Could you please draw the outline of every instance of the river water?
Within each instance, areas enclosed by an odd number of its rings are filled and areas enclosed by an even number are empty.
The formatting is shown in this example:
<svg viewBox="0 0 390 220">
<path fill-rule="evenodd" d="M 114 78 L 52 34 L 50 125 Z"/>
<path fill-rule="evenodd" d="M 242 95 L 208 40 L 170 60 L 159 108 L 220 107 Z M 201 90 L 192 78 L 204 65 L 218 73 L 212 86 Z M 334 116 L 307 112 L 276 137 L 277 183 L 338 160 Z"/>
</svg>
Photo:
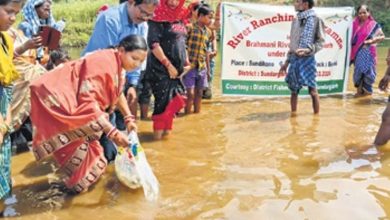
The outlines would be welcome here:
<svg viewBox="0 0 390 220">
<path fill-rule="evenodd" d="M 13 198 L 7 201 L 6 215 L 19 219 L 83 219 L 279 219 L 390 219 L 390 145 L 377 148 L 370 147 L 380 124 L 381 115 L 385 107 L 388 94 L 379 92 L 375 82 L 375 92 L 372 97 L 354 98 L 354 89 L 350 80 L 347 94 L 320 98 L 321 111 L 319 116 L 313 116 L 310 98 L 299 98 L 298 117 L 290 117 L 289 98 L 262 99 L 254 98 L 222 97 L 220 91 L 219 77 L 215 82 L 213 99 L 204 101 L 201 114 L 180 117 L 175 120 L 173 134 L 169 139 L 156 142 L 152 140 L 152 121 L 139 121 L 139 126 L 141 142 L 146 152 L 149 161 L 160 183 L 161 195 L 157 203 L 148 203 L 144 198 L 142 190 L 131 190 L 118 183 L 112 164 L 99 182 L 86 193 L 77 196 L 64 194 L 57 178 L 53 173 L 54 165 L 51 161 L 37 164 L 29 151 L 12 157 L 12 164 L 14 185 Z M 379 48 L 378 81 L 384 73 L 386 48 Z"/>
</svg>

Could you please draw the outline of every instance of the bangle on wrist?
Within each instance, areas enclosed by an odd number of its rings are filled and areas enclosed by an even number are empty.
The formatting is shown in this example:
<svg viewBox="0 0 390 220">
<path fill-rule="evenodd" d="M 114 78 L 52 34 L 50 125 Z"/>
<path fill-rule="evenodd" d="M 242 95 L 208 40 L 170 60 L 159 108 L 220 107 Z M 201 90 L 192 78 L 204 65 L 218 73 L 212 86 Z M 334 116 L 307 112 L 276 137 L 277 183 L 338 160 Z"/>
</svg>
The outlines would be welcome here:
<svg viewBox="0 0 390 220">
<path fill-rule="evenodd" d="M 166 58 L 165 58 L 160 62 L 167 68 L 171 65 L 170 61 Z"/>
<path fill-rule="evenodd" d="M 114 135 L 112 134 L 115 134 L 117 130 L 115 127 L 112 127 L 107 134 L 107 137 L 110 138 L 112 138 L 110 137 Z"/>
<path fill-rule="evenodd" d="M 130 118 L 135 119 L 135 116 L 130 114 L 125 116 L 124 115 L 124 119 Z"/>
<path fill-rule="evenodd" d="M 128 115 L 124 117 L 125 124 L 127 124 L 131 122 L 135 122 L 135 116 L 133 115 Z"/>
<path fill-rule="evenodd" d="M 125 122 L 125 124 L 132 123 L 136 122 L 135 121 L 135 119 L 133 118 L 129 118 L 124 120 Z"/>
<path fill-rule="evenodd" d="M 152 50 L 161 45 L 157 42 L 156 42 L 152 44 L 152 49 L 151 47 Z"/>
</svg>

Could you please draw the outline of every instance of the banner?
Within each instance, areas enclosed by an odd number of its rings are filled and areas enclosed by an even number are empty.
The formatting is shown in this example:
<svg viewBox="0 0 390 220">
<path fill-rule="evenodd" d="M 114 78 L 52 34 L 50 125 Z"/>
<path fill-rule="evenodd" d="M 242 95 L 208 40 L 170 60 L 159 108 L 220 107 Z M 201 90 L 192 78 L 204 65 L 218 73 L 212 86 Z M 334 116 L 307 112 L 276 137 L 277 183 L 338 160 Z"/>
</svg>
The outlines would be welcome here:
<svg viewBox="0 0 390 220">
<path fill-rule="evenodd" d="M 222 6 L 222 76 L 222 94 L 229 95 L 285 96 L 291 94 L 284 80 L 286 75 L 279 75 L 279 69 L 286 59 L 289 43 L 291 24 L 296 14 L 293 6 L 280 6 L 225 2 Z M 315 12 L 325 22 L 325 41 L 323 49 L 315 55 L 317 63 L 317 82 L 320 95 L 343 93 L 347 89 L 349 62 L 350 42 L 352 30 L 352 15 L 354 10 L 352 7 L 330 8 L 314 7 Z M 307 94 L 307 87 L 303 87 L 302 93 Z"/>
</svg>

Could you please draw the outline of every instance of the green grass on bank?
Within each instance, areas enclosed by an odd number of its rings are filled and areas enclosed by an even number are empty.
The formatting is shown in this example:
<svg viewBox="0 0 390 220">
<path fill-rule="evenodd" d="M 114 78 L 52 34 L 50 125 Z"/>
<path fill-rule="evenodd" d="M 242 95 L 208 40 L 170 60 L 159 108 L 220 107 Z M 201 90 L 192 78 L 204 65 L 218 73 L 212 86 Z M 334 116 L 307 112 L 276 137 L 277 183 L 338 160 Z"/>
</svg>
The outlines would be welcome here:
<svg viewBox="0 0 390 220">
<path fill-rule="evenodd" d="M 52 7 L 54 17 L 56 21 L 57 21 L 63 18 L 65 19 L 67 24 L 62 37 L 61 45 L 68 48 L 71 47 L 84 47 L 88 41 L 93 30 L 96 18 L 96 13 L 98 9 L 104 4 L 108 4 L 112 6 L 119 4 L 119 0 L 54 0 Z M 15 24 L 16 27 L 21 21 L 22 17 L 22 13 L 20 13 Z M 208 0 L 212 6 L 216 6 L 218 0 Z"/>
<path fill-rule="evenodd" d="M 62 39 L 61 45 L 68 47 L 83 47 L 88 41 L 92 32 L 94 25 L 96 17 L 96 13 L 98 9 L 104 4 L 114 5 L 118 4 L 119 0 L 69 0 L 67 1 L 62 1 L 54 2 L 52 7 L 54 16 L 56 20 L 65 19 L 67 24 L 63 34 Z M 16 22 L 17 26 L 20 22 L 22 18 L 21 12 L 20 13 Z"/>
<path fill-rule="evenodd" d="M 93 30 L 94 25 L 96 18 L 96 13 L 98 9 L 104 4 L 114 5 L 118 4 L 119 0 L 72 0 L 71 3 L 63 1 L 53 4 L 53 13 L 56 20 L 63 18 L 66 20 L 67 25 L 64 32 L 61 44 L 66 47 L 83 47 L 88 41 Z"/>
</svg>

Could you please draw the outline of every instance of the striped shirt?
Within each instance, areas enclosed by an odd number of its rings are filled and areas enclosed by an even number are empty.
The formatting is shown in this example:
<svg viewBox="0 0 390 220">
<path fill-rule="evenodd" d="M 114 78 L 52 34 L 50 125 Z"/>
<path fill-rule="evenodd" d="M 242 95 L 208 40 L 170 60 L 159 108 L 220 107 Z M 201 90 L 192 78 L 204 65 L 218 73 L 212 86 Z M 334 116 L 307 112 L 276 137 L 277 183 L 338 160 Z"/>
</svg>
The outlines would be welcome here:
<svg viewBox="0 0 390 220">
<path fill-rule="evenodd" d="M 312 44 L 307 45 L 311 51 L 310 55 L 308 56 L 313 55 L 322 49 L 325 38 L 324 25 L 323 20 L 316 16 L 314 20 L 314 28 L 315 32 L 312 36 Z M 287 59 L 290 60 L 290 58 L 295 52 L 299 47 L 300 39 L 302 37 L 301 35 L 304 30 L 304 26 L 301 25 L 299 19 L 295 18 L 292 23 L 291 27 L 290 38 L 290 42 L 289 51 Z"/>
</svg>

